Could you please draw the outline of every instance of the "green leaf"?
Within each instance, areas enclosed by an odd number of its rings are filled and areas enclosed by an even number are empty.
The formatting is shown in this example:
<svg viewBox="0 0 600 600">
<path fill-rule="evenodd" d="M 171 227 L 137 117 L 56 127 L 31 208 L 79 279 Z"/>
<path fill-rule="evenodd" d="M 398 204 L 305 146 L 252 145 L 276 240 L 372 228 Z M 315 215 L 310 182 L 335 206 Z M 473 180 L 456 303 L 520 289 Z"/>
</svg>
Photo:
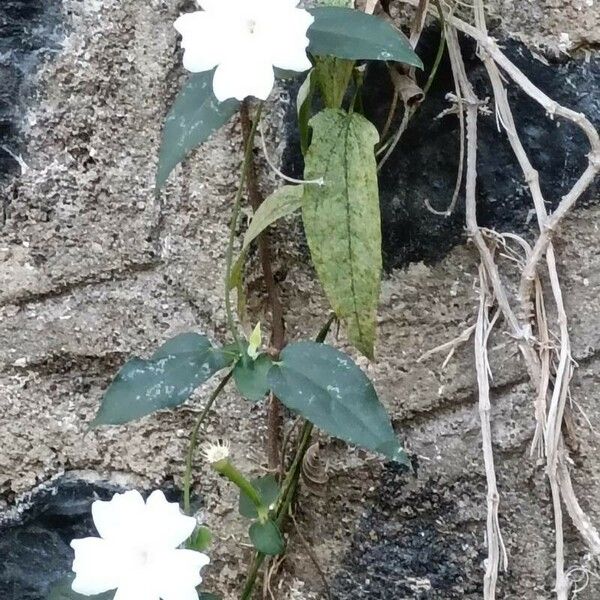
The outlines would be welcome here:
<svg viewBox="0 0 600 600">
<path fill-rule="evenodd" d="M 291 214 L 300 208 L 302 204 L 303 190 L 303 186 L 299 185 L 293 186 L 284 186 L 275 191 L 264 200 L 254 214 L 245 234 L 242 246 L 243 253 L 255 239 L 266 229 L 278 220 Z"/>
<path fill-rule="evenodd" d="M 112 600 L 115 594 L 115 590 L 92 596 L 78 594 L 72 590 L 71 586 L 75 576 L 74 574 L 69 574 L 62 579 L 51 588 L 46 600 Z"/>
<path fill-rule="evenodd" d="M 267 555 L 277 555 L 282 553 L 285 547 L 283 537 L 277 525 L 270 519 L 263 523 L 257 521 L 252 524 L 249 529 L 249 536 L 255 548 L 260 552 Z"/>
<path fill-rule="evenodd" d="M 305 178 L 310 180 L 324 177 L 325 186 L 306 185 L 304 190 L 303 211 L 304 226 L 314 265 L 325 292 L 337 316 L 346 323 L 350 340 L 365 356 L 372 357 L 376 330 L 376 313 L 379 295 L 382 263 L 381 250 L 381 232 L 376 163 L 373 148 L 379 137 L 374 126 L 361 115 L 354 113 L 350 115 L 341 110 L 326 109 L 311 119 L 313 139 L 305 160 Z"/>
<path fill-rule="evenodd" d="M 248 340 L 247 354 L 254 360 L 258 357 L 258 351 L 262 344 L 262 335 L 261 326 L 260 322 L 258 322 L 251 334 Z"/>
<path fill-rule="evenodd" d="M 262 500 L 263 505 L 267 510 L 276 501 L 279 494 L 280 489 L 276 479 L 273 475 L 267 475 L 252 480 L 251 484 L 258 492 Z M 242 516 L 253 519 L 258 517 L 257 507 L 243 491 L 241 491 L 239 501 L 239 511 Z"/>
<path fill-rule="evenodd" d="M 315 20 L 308 31 L 310 53 L 314 55 L 335 57 L 353 60 L 372 60 L 395 61 L 422 68 L 423 64 L 412 48 L 409 41 L 404 34 L 389 23 L 378 17 L 349 8 L 328 6 L 309 9 Z"/>
<path fill-rule="evenodd" d="M 274 67 L 274 73 L 276 78 L 285 80 L 296 79 L 301 73 L 301 72 Z"/>
<path fill-rule="evenodd" d="M 311 69 L 300 87 L 298 91 L 296 104 L 298 121 L 300 136 L 301 151 L 304 156 L 309 146 L 310 140 L 310 131 L 309 122 L 311 115 L 312 103 L 315 87 L 315 70 Z"/>
<path fill-rule="evenodd" d="M 203 526 L 198 526 L 190 538 L 187 544 L 187 548 L 196 551 L 203 552 L 211 545 L 213 538 L 211 531 L 207 527 Z"/>
<path fill-rule="evenodd" d="M 139 418 L 161 409 L 173 408 L 183 403 L 199 385 L 208 380 L 213 374 L 231 364 L 236 357 L 233 352 L 214 348 L 206 336 L 193 333 L 184 333 L 169 340 L 155 352 L 149 360 L 134 358 L 124 365 L 104 395 L 101 406 L 91 426 L 111 424 L 122 424 Z"/>
<path fill-rule="evenodd" d="M 230 282 L 230 289 L 238 287 L 240 283 L 245 253 L 252 242 L 266 229 L 278 220 L 291 214 L 297 210 L 302 206 L 303 186 L 299 185 L 295 186 L 285 186 L 275 191 L 264 200 L 254 214 L 250 222 L 245 234 L 240 255 L 232 268 L 232 272 Z"/>
<path fill-rule="evenodd" d="M 282 352 L 280 362 L 274 365 L 268 374 L 268 381 L 273 392 L 285 405 L 328 433 L 345 441 L 380 453 L 395 461 L 409 464 L 408 458 L 397 439 L 388 415 L 370 381 L 349 356 L 328 345 L 304 341 L 288 345 Z"/>
<path fill-rule="evenodd" d="M 212 90 L 213 71 L 191 75 L 184 84 L 165 120 L 159 154 L 159 161 L 156 182 L 157 190 L 163 186 L 172 170 L 184 159 L 189 152 L 208 139 L 212 133 L 226 123 L 239 108 L 239 102 L 234 99 L 230 99 L 220 103 L 215 97 Z"/>
<path fill-rule="evenodd" d="M 316 77 L 323 99 L 326 108 L 340 108 L 352 77 L 355 62 L 330 56 L 317 58 L 316 62 L 315 71 Z"/>
<path fill-rule="evenodd" d="M 249 357 L 245 360 L 239 360 L 236 364 L 233 371 L 233 376 L 239 393 L 245 398 L 251 401 L 258 402 L 268 393 L 269 389 L 267 381 L 267 375 L 272 365 L 272 362 L 268 355 L 260 354 L 255 361 Z"/>
</svg>

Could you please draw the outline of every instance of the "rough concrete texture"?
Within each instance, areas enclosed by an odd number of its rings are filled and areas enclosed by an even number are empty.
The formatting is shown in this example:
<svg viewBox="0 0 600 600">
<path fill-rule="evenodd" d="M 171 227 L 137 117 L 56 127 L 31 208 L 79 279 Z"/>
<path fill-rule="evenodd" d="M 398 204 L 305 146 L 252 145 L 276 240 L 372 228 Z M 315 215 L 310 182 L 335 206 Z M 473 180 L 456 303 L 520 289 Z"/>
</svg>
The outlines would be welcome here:
<svg viewBox="0 0 600 600">
<path fill-rule="evenodd" d="M 173 176 L 161 201 L 155 200 L 152 187 L 161 120 L 179 85 L 180 71 L 172 22 L 182 7 L 160 0 L 62 1 L 67 33 L 62 51 L 40 72 L 39 97 L 26 115 L 25 156 L 29 169 L 3 187 L 6 221 L 0 230 L 0 499 L 6 518 L 24 507 L 24 494 L 66 471 L 137 487 L 180 486 L 188 433 L 206 395 L 201 389 L 186 406 L 173 413 L 154 415 L 128 427 L 87 430 L 102 392 L 122 362 L 132 354 L 145 355 L 170 335 L 192 328 L 224 341 L 223 270 L 228 218 L 239 162 L 239 123 L 226 126 Z M 420 354 L 457 336 L 473 321 L 476 309 L 476 261 L 470 247 L 458 247 L 436 265 L 417 264 L 392 272 L 383 284 L 377 363 L 357 359 L 374 381 L 398 431 L 419 463 L 417 479 L 370 455 L 320 435 L 330 479 L 320 495 L 303 490 L 297 523 L 321 566 L 335 598 L 480 598 L 484 556 L 485 492 L 471 343 L 462 346 L 444 370 L 442 354 L 418 363 Z M 511 339 L 500 333 L 492 340 L 493 426 L 501 501 L 500 517 L 510 563 L 500 582 L 502 599 L 551 598 L 553 558 L 552 514 L 542 467 L 528 457 L 534 419 L 531 392 Z M 592 205 L 573 214 L 563 228 L 557 247 L 576 359 L 579 363 L 573 390 L 578 439 L 571 441 L 576 489 L 595 523 L 600 523 L 600 475 L 596 434 L 600 421 L 597 399 L 600 392 L 600 267 L 599 208 Z M 203 497 L 203 511 L 216 536 L 207 583 L 226 598 L 236 598 L 249 550 L 232 489 L 198 464 L 195 492 Z M 275 267 L 286 309 L 289 337 L 314 336 L 328 309 L 310 268 L 297 221 L 274 231 Z M 240 468 L 260 474 L 263 464 L 264 410 L 228 393 L 220 400 L 207 425 L 208 435 L 230 438 Z M 536 44 L 551 46 L 566 30 L 574 41 L 596 14 L 588 1 L 572 20 L 573 3 L 558 3 L 539 36 L 530 25 L 551 3 L 530 2 L 518 12 L 496 2 L 490 8 L 504 15 L 506 29 Z M 291 528 L 291 543 L 275 598 L 323 598 L 321 580 L 299 535 Z M 254 319 L 266 319 L 262 287 L 250 264 L 250 308 Z M 567 522 L 568 565 L 586 565 L 585 551 Z M 286 109 L 274 102 L 269 129 L 275 131 Z M 600 589 L 594 577 L 578 598 L 597 598 Z M 274 183 L 265 175 L 265 190 Z"/>
<path fill-rule="evenodd" d="M 598 0 L 525 0 L 517 2 L 510 0 L 492 0 L 484 3 L 490 21 L 500 24 L 503 30 L 514 38 L 524 42 L 533 49 L 541 50 L 555 56 L 564 56 L 579 51 L 583 53 L 595 51 L 600 40 L 600 12 L 598 8 Z M 453 8 L 457 16 L 469 16 L 471 3 L 463 0 L 445 0 L 444 4 Z M 391 15 L 396 16 L 404 11 L 403 3 L 390 2 Z"/>
</svg>

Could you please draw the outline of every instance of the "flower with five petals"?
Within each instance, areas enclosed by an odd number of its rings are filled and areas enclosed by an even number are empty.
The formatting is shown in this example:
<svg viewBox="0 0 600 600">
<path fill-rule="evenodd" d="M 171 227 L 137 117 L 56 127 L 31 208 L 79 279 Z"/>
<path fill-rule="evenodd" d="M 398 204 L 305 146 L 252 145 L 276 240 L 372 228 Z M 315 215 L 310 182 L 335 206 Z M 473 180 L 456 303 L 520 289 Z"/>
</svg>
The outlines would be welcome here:
<svg viewBox="0 0 600 600">
<path fill-rule="evenodd" d="M 202 11 L 184 14 L 176 20 L 174 26 L 182 36 L 182 46 L 184 50 L 183 64 L 186 69 L 195 73 L 216 69 L 213 80 L 213 91 L 219 102 L 233 97 L 242 100 L 250 95 L 265 101 L 272 89 L 274 84 L 274 67 L 286 70 L 301 72 L 312 67 L 306 52 L 309 41 L 306 32 L 315 19 L 307 10 L 297 8 L 298 0 L 199 0 Z"/>
<path fill-rule="evenodd" d="M 177 548 L 194 532 L 196 520 L 181 513 L 178 504 L 168 502 L 161 491 L 154 491 L 145 502 L 138 491 L 129 491 L 122 494 L 115 494 L 110 501 L 95 501 L 92 505 L 92 516 L 100 537 L 90 537 L 72 540 L 71 545 L 76 552 L 72 568 L 76 575 L 71 587 L 75 592 L 85 595 L 94 595 L 116 589 L 114 600 L 198 600 L 196 588 L 201 582 L 200 569 L 209 562 L 208 556 L 199 552 Z"/>
</svg>

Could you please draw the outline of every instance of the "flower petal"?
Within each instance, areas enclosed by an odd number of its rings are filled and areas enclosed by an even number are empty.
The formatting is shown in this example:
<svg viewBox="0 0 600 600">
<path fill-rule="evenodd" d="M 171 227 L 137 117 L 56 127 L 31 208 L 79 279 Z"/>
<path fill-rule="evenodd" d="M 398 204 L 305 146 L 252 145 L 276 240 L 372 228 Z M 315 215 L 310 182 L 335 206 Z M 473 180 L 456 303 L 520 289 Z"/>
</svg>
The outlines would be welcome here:
<svg viewBox="0 0 600 600">
<path fill-rule="evenodd" d="M 312 64 L 307 55 L 306 49 L 304 48 L 293 47 L 291 46 L 282 46 L 282 48 L 286 48 L 273 59 L 273 65 L 281 69 L 299 72 L 305 71 L 311 68 Z"/>
<path fill-rule="evenodd" d="M 190 537 L 196 526 L 196 521 L 193 517 L 185 516 L 181 511 L 177 503 L 171 503 L 167 501 L 162 491 L 156 490 L 146 500 L 146 522 L 145 538 L 150 548 L 173 549 Z"/>
<path fill-rule="evenodd" d="M 149 580 L 143 576 L 138 572 L 127 578 L 118 588 L 113 600 L 161 600 L 158 591 L 154 586 L 152 580 Z"/>
<path fill-rule="evenodd" d="M 224 15 L 203 12 L 198 11 L 181 15 L 174 23 L 174 27 L 182 36 L 181 46 L 184 50 L 183 64 L 184 68 L 192 72 L 200 72 L 213 69 L 222 59 L 232 32 L 227 26 L 227 22 Z"/>
<path fill-rule="evenodd" d="M 145 522 L 145 504 L 140 492 L 133 490 L 120 494 L 115 494 L 110 501 L 95 501 L 92 505 L 92 514 L 95 525 L 101 537 L 106 540 L 121 541 L 131 544 L 143 534 Z"/>
<path fill-rule="evenodd" d="M 270 27 L 265 23 L 261 30 L 264 37 L 263 42 L 263 48 L 268 49 L 268 53 L 274 66 L 287 70 L 304 71 L 312 67 L 307 55 L 307 49 L 309 42 L 307 35 L 307 30 L 314 21 L 314 17 L 307 11 L 302 9 L 290 8 L 280 5 L 276 11 L 267 17 Z M 273 19 L 278 24 L 273 28 Z"/>
<path fill-rule="evenodd" d="M 162 600 L 196 600 L 195 589 L 202 581 L 200 570 L 209 563 L 209 557 L 202 553 L 184 549 L 179 549 L 164 553 L 156 558 L 156 562 L 151 566 L 156 587 Z"/>
<path fill-rule="evenodd" d="M 72 569 L 76 576 L 72 584 L 72 589 L 77 593 L 87 595 L 99 594 L 117 588 L 122 578 L 122 564 L 119 558 L 119 553 L 113 544 L 100 538 L 90 537 L 81 539 L 76 539 L 71 542 L 71 547 L 76 551 Z"/>
<path fill-rule="evenodd" d="M 217 67 L 213 80 L 213 88 L 215 96 L 220 102 L 233 97 L 240 101 L 249 96 L 253 96 L 262 100 L 266 100 L 271 92 L 274 84 L 274 72 L 271 64 L 263 59 L 252 60 L 252 52 L 245 56 L 239 56 L 237 61 L 229 61 L 221 64 Z"/>
<path fill-rule="evenodd" d="M 181 586 L 173 586 L 163 593 L 161 597 L 162 600 L 198 600 L 198 594 L 195 587 L 189 587 L 185 588 Z"/>
</svg>

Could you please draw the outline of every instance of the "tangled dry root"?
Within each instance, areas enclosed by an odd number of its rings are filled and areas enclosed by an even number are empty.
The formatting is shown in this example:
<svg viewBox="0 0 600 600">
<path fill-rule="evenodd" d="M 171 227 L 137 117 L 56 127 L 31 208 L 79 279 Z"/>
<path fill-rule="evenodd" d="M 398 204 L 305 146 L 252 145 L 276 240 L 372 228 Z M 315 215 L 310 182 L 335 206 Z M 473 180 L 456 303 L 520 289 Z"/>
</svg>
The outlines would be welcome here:
<svg viewBox="0 0 600 600">
<path fill-rule="evenodd" d="M 494 39 L 488 35 L 482 1 L 439 3 L 434 11 L 427 0 L 401 0 L 418 8 L 417 13 L 429 12 L 440 19 L 444 31 L 454 78 L 456 107 L 466 148 L 465 196 L 467 231 L 480 256 L 479 277 L 479 308 L 476 323 L 463 337 L 446 345 L 451 351 L 473 333 L 484 461 L 487 481 L 487 535 L 488 555 L 484 580 L 484 599 L 495 599 L 499 567 L 506 567 L 507 559 L 498 520 L 500 497 L 496 483 L 490 419 L 490 371 L 486 344 L 493 328 L 502 322 L 516 342 L 528 371 L 532 387 L 536 429 L 532 445 L 532 453 L 544 459 L 553 502 L 555 525 L 555 592 L 558 600 L 567 600 L 573 580 L 578 570 L 565 571 L 563 527 L 563 504 L 594 559 L 600 556 L 600 535 L 578 502 L 570 476 L 571 461 L 564 441 L 563 431 L 575 364 L 571 356 L 571 344 L 553 243 L 554 233 L 600 170 L 600 139 L 595 128 L 585 116 L 562 106 L 542 92 L 502 53 Z M 477 122 L 482 105 L 469 82 L 458 42 L 458 31 L 471 38 L 478 44 L 478 55 L 486 69 L 493 91 L 493 98 L 497 121 L 506 134 L 529 189 L 537 218 L 539 233 L 532 245 L 514 234 L 491 234 L 478 226 L 476 212 L 477 168 Z M 589 143 L 588 165 L 568 193 L 562 197 L 555 211 L 548 215 L 537 172 L 533 167 L 520 140 L 507 96 L 505 77 L 521 88 L 530 98 L 542 106 L 551 120 L 557 117 L 570 121 L 583 131 Z M 518 295 L 511 297 L 503 284 L 496 258 L 498 244 L 504 245 L 521 270 Z M 541 281 L 542 276 L 549 280 L 556 319 L 550 323 L 546 308 L 547 302 Z"/>
</svg>

